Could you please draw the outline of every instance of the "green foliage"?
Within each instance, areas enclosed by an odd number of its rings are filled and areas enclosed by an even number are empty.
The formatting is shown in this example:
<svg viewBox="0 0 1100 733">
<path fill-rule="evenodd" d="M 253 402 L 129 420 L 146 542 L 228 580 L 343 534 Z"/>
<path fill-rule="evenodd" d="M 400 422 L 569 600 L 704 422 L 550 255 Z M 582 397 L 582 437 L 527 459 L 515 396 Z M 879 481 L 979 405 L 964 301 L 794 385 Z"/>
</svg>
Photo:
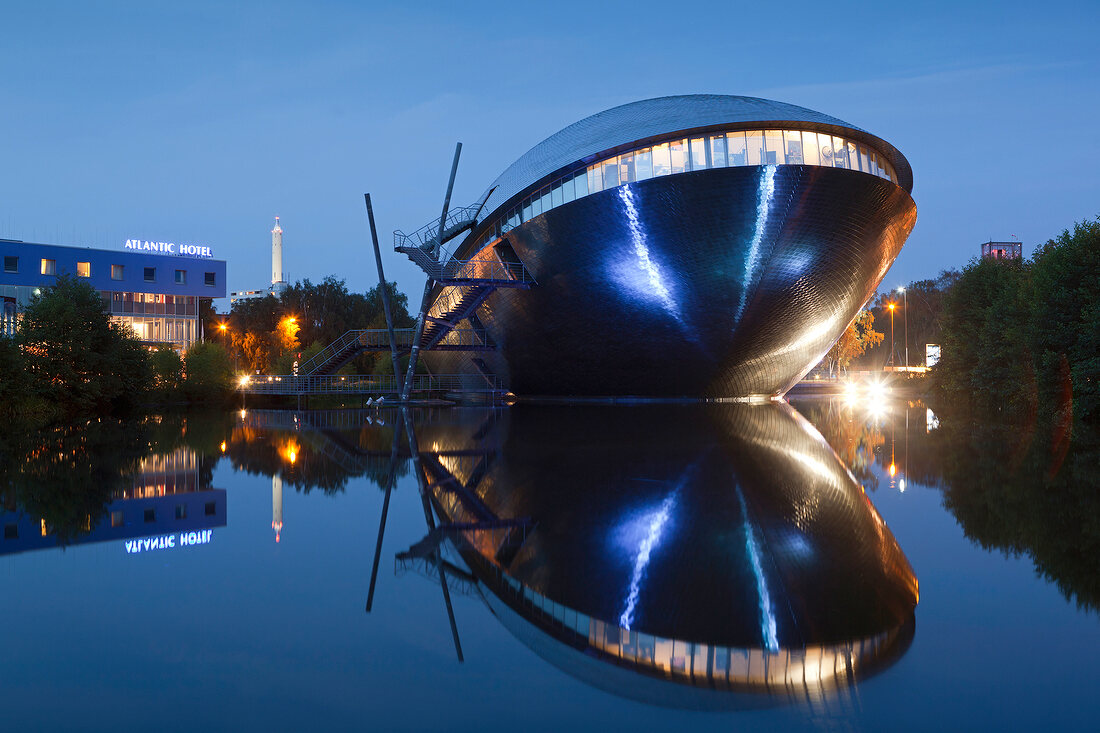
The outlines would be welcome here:
<svg viewBox="0 0 1100 733">
<path fill-rule="evenodd" d="M 16 338 L 35 394 L 64 413 L 72 415 L 105 412 L 115 407 L 134 404 L 150 382 L 150 369 L 146 351 L 128 329 L 111 320 L 97 291 L 74 277 L 63 275 L 58 278 L 56 285 L 45 290 L 28 305 L 20 322 Z"/>
<path fill-rule="evenodd" d="M 993 421 L 973 421 L 966 412 L 945 407 L 938 411 L 941 427 L 929 432 L 913 430 L 911 447 L 925 441 L 943 489 L 944 505 L 955 515 L 967 536 L 987 549 L 997 549 L 1010 556 L 1025 554 L 1032 559 L 1039 574 L 1056 584 L 1063 594 L 1079 606 L 1100 612 L 1100 438 L 1092 428 L 1080 426 L 1072 435 L 1059 420 L 1044 418 L 1022 426 Z"/>
<path fill-rule="evenodd" d="M 243 368 L 250 372 L 288 374 L 297 354 L 302 352 L 301 364 L 312 356 L 300 345 L 317 345 L 317 351 L 336 340 L 349 330 L 386 327 L 381 287 L 376 286 L 365 295 L 349 292 L 344 280 L 329 276 L 316 285 L 308 279 L 288 286 L 278 298 L 271 296 L 235 302 L 228 320 L 228 335 L 235 356 Z M 411 328 L 416 321 L 408 312 L 408 300 L 392 282 L 388 285 L 395 328 Z M 351 373 L 371 373 L 377 370 L 379 361 L 389 362 L 388 354 L 363 354 L 352 363 Z M 298 328 L 296 344 L 292 344 L 281 324 L 289 317 L 295 318 Z M 213 318 L 207 328 L 217 329 L 217 320 Z"/>
<path fill-rule="evenodd" d="M 1057 415 L 1063 420 L 1095 421 L 1100 415 L 1100 219 L 1076 225 L 1041 247 L 1030 262 L 983 260 L 970 263 L 945 298 L 941 363 L 935 370 L 936 383 L 944 393 L 984 413 L 996 413 L 1018 419 L 1033 420 L 1036 416 Z"/>
<path fill-rule="evenodd" d="M 884 333 L 884 340 L 868 348 L 863 356 L 853 360 L 853 368 L 873 370 L 879 370 L 888 363 L 892 348 L 890 328 L 891 320 L 889 303 L 895 304 L 894 319 L 893 346 L 896 350 L 895 364 L 904 365 L 906 343 L 909 349 L 909 365 L 924 365 L 927 344 L 941 344 L 943 329 L 942 321 L 945 297 L 961 274 L 954 270 L 945 270 L 934 279 L 920 280 L 907 285 L 905 296 L 895 291 L 880 294 L 870 310 L 875 320 L 875 326 Z"/>
<path fill-rule="evenodd" d="M 167 397 L 174 395 L 181 385 L 183 377 L 183 360 L 175 348 L 167 344 L 160 344 L 149 355 L 150 365 L 153 378 L 153 387 Z"/>
<path fill-rule="evenodd" d="M 218 403 L 228 401 L 232 393 L 234 373 L 229 355 L 225 348 L 218 343 L 206 342 L 193 345 L 184 356 L 185 373 L 184 388 L 186 396 L 193 401 Z"/>
</svg>

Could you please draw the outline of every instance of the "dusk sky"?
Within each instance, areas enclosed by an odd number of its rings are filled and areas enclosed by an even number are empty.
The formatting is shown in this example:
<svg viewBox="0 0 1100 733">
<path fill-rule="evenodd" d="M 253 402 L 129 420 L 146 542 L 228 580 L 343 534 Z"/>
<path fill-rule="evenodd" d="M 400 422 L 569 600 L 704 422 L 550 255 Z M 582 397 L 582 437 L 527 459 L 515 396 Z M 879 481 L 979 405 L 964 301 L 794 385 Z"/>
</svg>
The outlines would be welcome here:
<svg viewBox="0 0 1100 733">
<path fill-rule="evenodd" d="M 132 238 L 204 244 L 228 262 L 228 290 L 262 288 L 270 282 L 270 230 L 278 214 L 284 229 L 284 267 L 291 281 L 335 274 L 360 292 L 377 284 L 362 194 L 372 193 L 387 275 L 416 301 L 424 275 L 392 248 L 392 229 L 412 231 L 439 214 L 454 143 L 464 144 L 453 202 L 472 203 L 506 166 L 542 139 L 580 118 L 626 102 L 665 95 L 708 93 L 756 96 L 802 105 L 849 122 L 893 143 L 913 164 L 918 224 L 882 288 L 963 266 L 988 239 L 1022 239 L 1025 254 L 1073 223 L 1100 214 L 1100 2 L 799 3 L 527 3 L 213 2 L 161 3 L 0 2 L 0 237 L 112 249 Z"/>
</svg>

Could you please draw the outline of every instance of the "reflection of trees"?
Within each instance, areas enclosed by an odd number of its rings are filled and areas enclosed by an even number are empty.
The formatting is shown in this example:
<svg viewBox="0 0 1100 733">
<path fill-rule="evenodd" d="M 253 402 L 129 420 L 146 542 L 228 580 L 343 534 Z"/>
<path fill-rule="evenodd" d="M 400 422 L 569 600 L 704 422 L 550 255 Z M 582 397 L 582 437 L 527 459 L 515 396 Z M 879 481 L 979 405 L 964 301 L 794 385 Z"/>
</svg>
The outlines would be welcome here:
<svg viewBox="0 0 1100 733">
<path fill-rule="evenodd" d="M 0 444 L 0 501 L 7 510 L 18 510 L 44 521 L 47 530 L 55 534 L 60 544 L 65 544 L 90 531 L 101 518 L 109 501 L 130 487 L 133 475 L 138 472 L 142 459 L 153 454 L 166 454 L 186 444 L 192 427 L 203 420 L 182 415 L 169 415 L 127 420 L 104 418 L 67 425 L 26 435 L 6 436 Z M 200 485 L 209 485 L 213 465 L 209 460 L 200 462 Z M 198 427 L 195 434 L 202 435 L 207 429 Z"/>
<path fill-rule="evenodd" d="M 1040 574 L 1057 585 L 1066 597 L 1089 609 L 1100 610 L 1100 434 L 1077 426 L 1072 436 L 1056 422 L 1012 424 L 996 417 L 977 422 L 938 405 L 939 428 L 928 430 L 924 403 L 902 403 L 885 412 L 879 431 L 847 418 L 847 409 L 836 401 L 799 405 L 862 482 L 869 471 L 867 446 L 878 447 L 874 459 L 886 472 L 893 456 L 900 476 L 909 481 L 942 489 L 945 506 L 956 516 L 967 537 L 989 550 L 997 549 L 1007 554 L 1030 556 Z"/>
<path fill-rule="evenodd" d="M 343 492 L 350 478 L 364 476 L 379 486 L 384 486 L 391 476 L 391 453 L 394 437 L 393 427 L 366 423 L 357 431 L 318 430 L 306 427 L 300 430 L 238 426 L 233 429 L 225 450 L 236 468 L 254 475 L 279 476 L 285 484 L 305 493 L 317 488 L 327 494 Z M 396 467 L 396 476 L 403 476 L 408 472 L 407 460 L 400 459 Z"/>
<path fill-rule="evenodd" d="M 864 488 L 871 490 L 877 489 L 879 478 L 871 469 L 875 461 L 875 451 L 884 445 L 886 438 L 881 428 L 864 414 L 860 410 L 837 399 L 829 400 L 816 400 L 795 405 L 819 431 Z"/>
<path fill-rule="evenodd" d="M 1100 449 L 1100 435 L 1083 429 L 1073 436 L 1071 444 L 1055 425 L 1041 424 L 1022 444 L 1017 427 L 991 421 L 977 424 L 943 414 L 940 427 L 929 434 L 932 451 L 939 456 L 945 506 L 955 514 L 967 536 L 989 549 L 996 548 L 1008 554 L 1031 556 L 1039 573 L 1055 583 L 1066 597 L 1091 610 L 1100 610 Z"/>
</svg>

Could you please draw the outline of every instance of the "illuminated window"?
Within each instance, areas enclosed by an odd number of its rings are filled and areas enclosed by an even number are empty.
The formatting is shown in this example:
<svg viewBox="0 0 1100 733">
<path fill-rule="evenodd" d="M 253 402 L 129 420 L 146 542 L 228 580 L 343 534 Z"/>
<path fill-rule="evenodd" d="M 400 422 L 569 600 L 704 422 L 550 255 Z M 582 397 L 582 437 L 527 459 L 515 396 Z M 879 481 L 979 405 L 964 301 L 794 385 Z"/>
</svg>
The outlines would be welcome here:
<svg viewBox="0 0 1100 733">
<path fill-rule="evenodd" d="M 18 256 L 4 256 L 4 273 L 18 273 Z"/>
<path fill-rule="evenodd" d="M 123 512 L 119 510 L 115 510 L 117 511 L 112 511 L 110 516 L 111 520 L 111 527 L 119 527 L 123 526 Z"/>
<path fill-rule="evenodd" d="M 41 261 L 41 275 L 56 275 L 56 261 L 52 259 L 47 259 L 43 258 Z"/>
<path fill-rule="evenodd" d="M 156 267 L 144 267 L 144 282 L 155 282 L 156 278 Z"/>
<path fill-rule="evenodd" d="M 111 265 L 111 279 L 119 281 L 123 280 L 124 274 L 124 266 L 120 265 Z"/>
<path fill-rule="evenodd" d="M 86 278 L 90 277 L 90 262 L 77 262 L 77 273 L 78 277 Z"/>
<path fill-rule="evenodd" d="M 216 283 L 216 276 L 214 272 L 206 272 L 204 275 L 204 284 L 209 287 L 214 287 Z"/>
<path fill-rule="evenodd" d="M 187 274 L 185 270 L 175 270 L 175 284 L 186 284 L 186 276 Z"/>
</svg>

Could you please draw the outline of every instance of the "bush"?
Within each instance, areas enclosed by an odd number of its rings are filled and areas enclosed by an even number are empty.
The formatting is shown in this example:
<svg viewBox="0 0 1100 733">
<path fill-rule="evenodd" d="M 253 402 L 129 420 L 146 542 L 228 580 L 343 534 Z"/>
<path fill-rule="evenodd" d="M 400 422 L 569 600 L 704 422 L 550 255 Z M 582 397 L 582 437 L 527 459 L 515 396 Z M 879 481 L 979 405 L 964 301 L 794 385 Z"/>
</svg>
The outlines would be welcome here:
<svg viewBox="0 0 1100 733">
<path fill-rule="evenodd" d="M 184 390 L 188 399 L 201 402 L 223 402 L 228 400 L 232 393 L 234 373 L 228 353 L 220 344 L 206 342 L 193 345 L 184 356 L 185 377 L 184 382 Z"/>
</svg>

